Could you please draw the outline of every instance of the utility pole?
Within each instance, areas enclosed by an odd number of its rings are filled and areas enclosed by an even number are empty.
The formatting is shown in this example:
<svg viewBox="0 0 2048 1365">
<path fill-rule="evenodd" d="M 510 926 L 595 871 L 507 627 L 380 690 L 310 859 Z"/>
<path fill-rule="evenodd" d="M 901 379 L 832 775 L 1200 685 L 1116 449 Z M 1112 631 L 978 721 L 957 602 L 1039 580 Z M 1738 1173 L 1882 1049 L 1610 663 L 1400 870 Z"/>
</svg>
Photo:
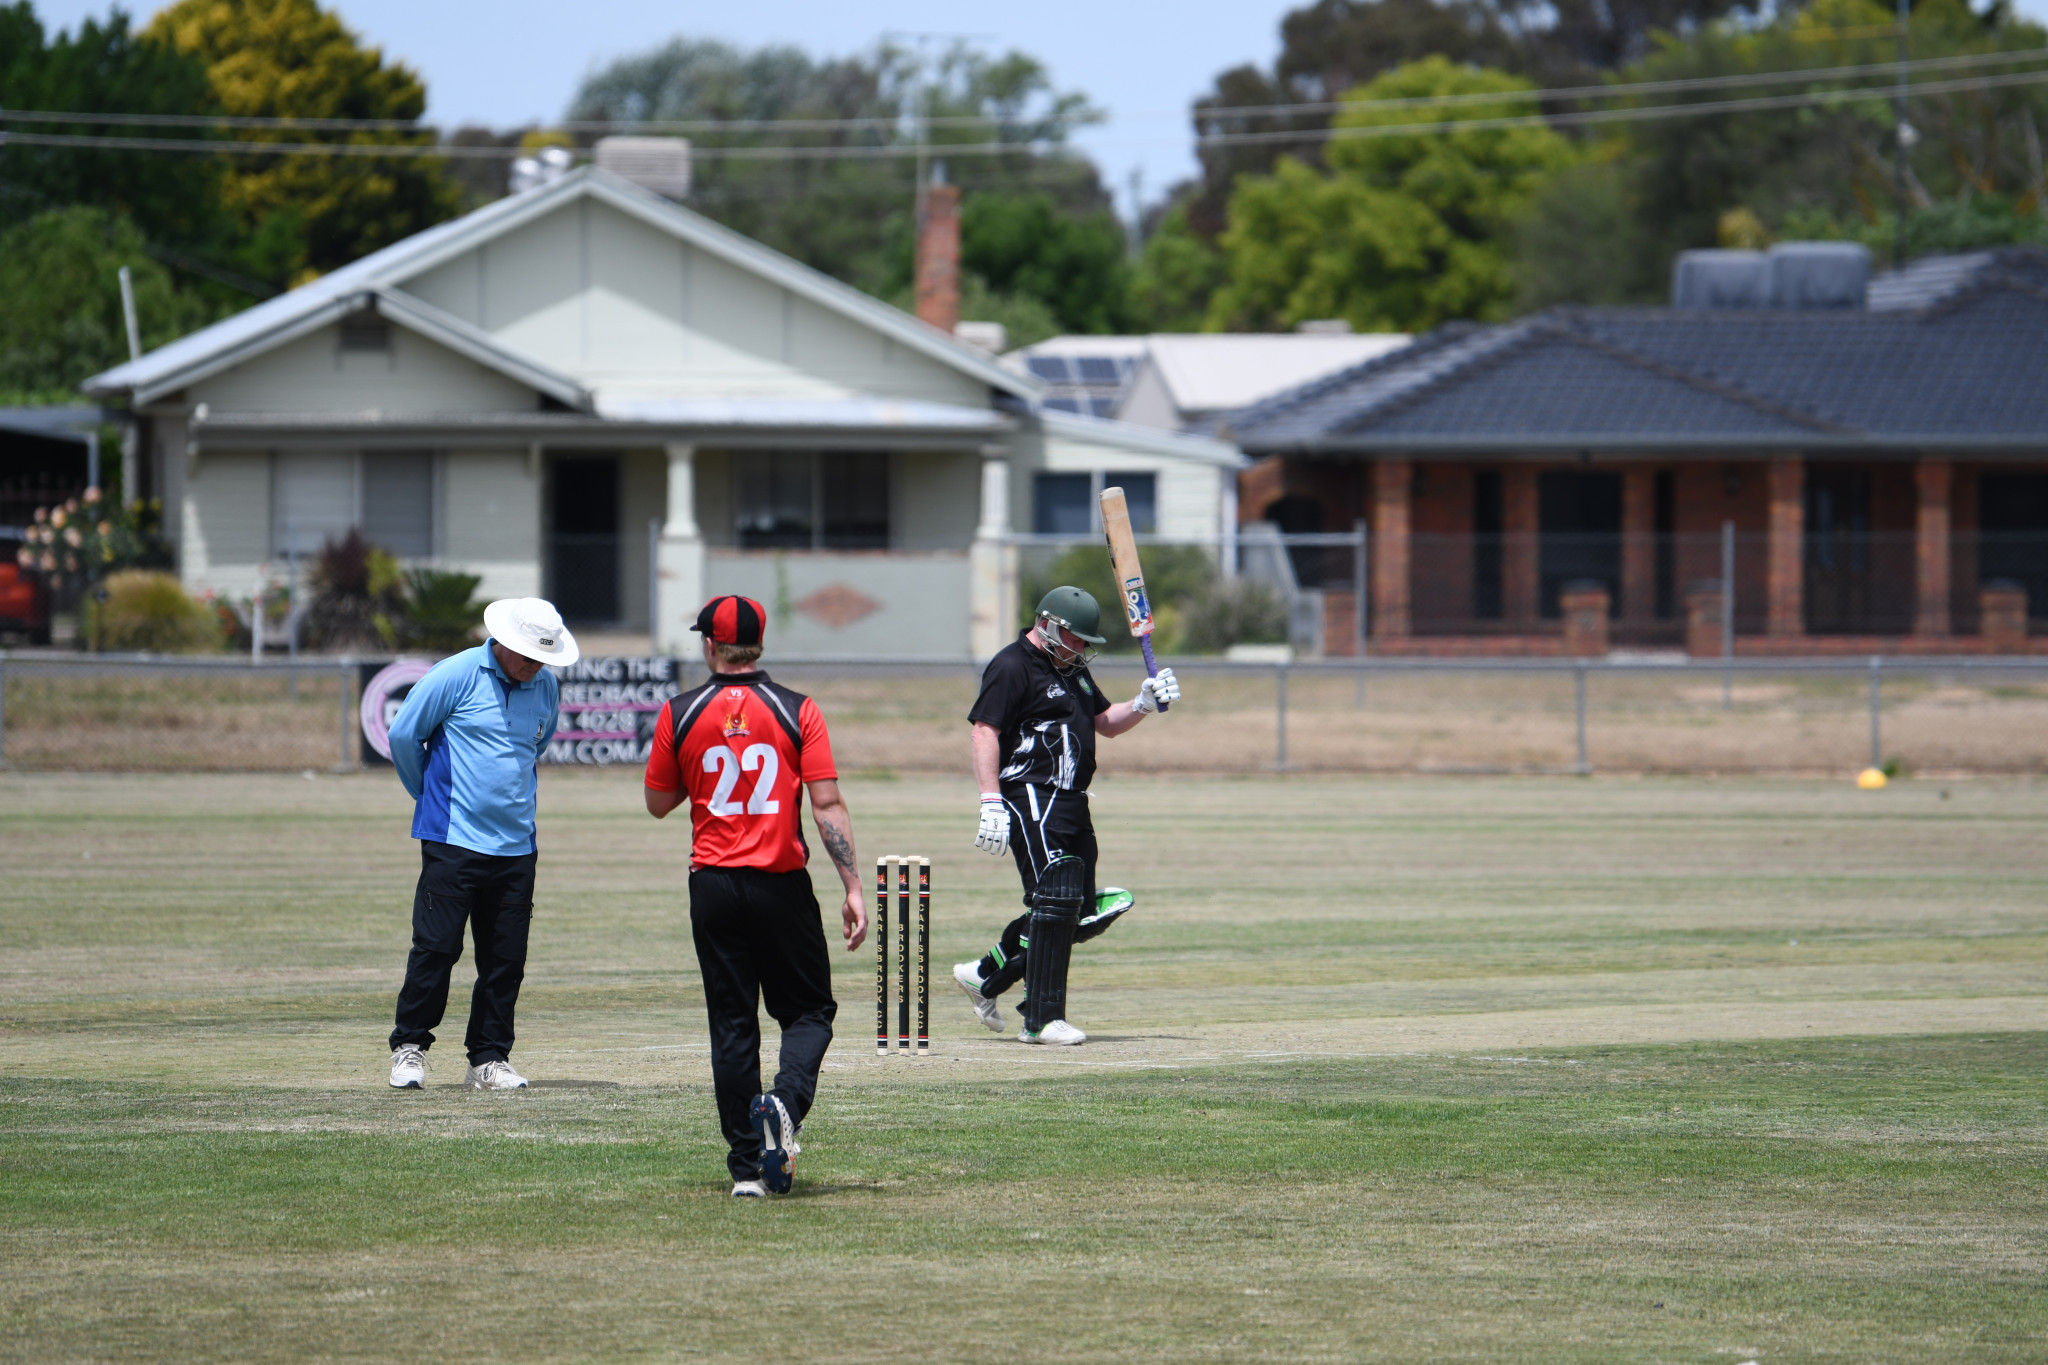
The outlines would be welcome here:
<svg viewBox="0 0 2048 1365">
<path fill-rule="evenodd" d="M 1893 263 L 1895 270 L 1904 266 L 1906 251 L 1906 217 L 1908 205 L 1907 157 L 1918 136 L 1908 119 L 1908 45 L 1910 0 L 1897 0 L 1895 116 L 1895 234 Z"/>
</svg>

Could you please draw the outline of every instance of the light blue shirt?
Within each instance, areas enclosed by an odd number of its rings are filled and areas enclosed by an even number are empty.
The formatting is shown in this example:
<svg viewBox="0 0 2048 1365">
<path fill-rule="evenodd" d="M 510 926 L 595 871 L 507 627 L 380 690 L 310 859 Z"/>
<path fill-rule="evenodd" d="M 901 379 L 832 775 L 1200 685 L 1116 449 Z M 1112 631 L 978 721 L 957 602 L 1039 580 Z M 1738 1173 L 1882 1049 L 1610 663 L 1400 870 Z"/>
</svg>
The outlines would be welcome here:
<svg viewBox="0 0 2048 1365">
<path fill-rule="evenodd" d="M 559 685 L 554 674 L 544 669 L 526 684 L 512 680 L 498 664 L 489 641 L 443 660 L 411 689 L 389 729 L 391 759 L 402 783 L 417 802 L 412 837 L 447 843 L 484 854 L 504 856 L 536 853 L 537 762 L 557 729 Z"/>
</svg>

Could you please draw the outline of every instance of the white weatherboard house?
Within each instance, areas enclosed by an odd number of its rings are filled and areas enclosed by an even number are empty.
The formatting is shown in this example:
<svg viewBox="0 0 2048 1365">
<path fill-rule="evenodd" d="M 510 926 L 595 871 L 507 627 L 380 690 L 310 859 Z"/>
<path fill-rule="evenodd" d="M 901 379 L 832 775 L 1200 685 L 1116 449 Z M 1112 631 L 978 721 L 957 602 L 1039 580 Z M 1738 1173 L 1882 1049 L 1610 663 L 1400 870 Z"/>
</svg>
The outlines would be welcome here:
<svg viewBox="0 0 2048 1365">
<path fill-rule="evenodd" d="M 482 574 L 484 596 L 549 595 L 575 624 L 652 631 L 664 650 L 689 650 L 696 609 L 711 594 L 740 591 L 769 605 L 777 653 L 986 657 L 1015 633 L 1015 534 L 1032 526 L 1034 500 L 1121 481 L 1158 535 L 1214 541 L 1228 521 L 1240 455 L 1228 444 L 1043 409 L 1040 384 L 943 332 L 621 179 L 589 167 L 416 236 L 88 381 L 88 392 L 133 414 L 141 487 L 162 499 L 182 578 L 189 589 L 247 596 L 265 574 L 354 527 L 404 560 Z"/>
</svg>

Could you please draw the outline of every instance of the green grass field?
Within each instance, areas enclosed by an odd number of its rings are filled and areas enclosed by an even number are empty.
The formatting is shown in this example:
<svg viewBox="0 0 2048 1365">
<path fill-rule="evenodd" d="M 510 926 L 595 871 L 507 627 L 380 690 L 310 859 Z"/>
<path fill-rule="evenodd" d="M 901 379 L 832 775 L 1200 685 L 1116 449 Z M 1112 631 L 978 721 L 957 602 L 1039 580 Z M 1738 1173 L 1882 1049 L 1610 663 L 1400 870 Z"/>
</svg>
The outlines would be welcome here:
<svg viewBox="0 0 2048 1365">
<path fill-rule="evenodd" d="M 459 1005 L 423 1094 L 387 1090 L 383 1041 L 404 957 L 415 849 L 391 778 L 6 776 L 0 797 L 0 1360 L 869 1361 L 2036 1361 L 2048 1356 L 2048 783 L 1907 782 L 1882 793 L 1797 781 L 1111 779 L 1096 799 L 1107 879 L 1138 891 L 1138 910 L 1077 957 L 1072 1017 L 1094 1034 L 1088 1047 L 1048 1054 L 981 1031 L 944 975 L 981 948 L 1017 902 L 1011 870 L 972 851 L 973 792 L 965 782 L 848 777 L 861 850 L 935 857 L 935 1057 L 874 1059 L 871 953 L 839 954 L 840 1028 L 791 1198 L 761 1204 L 728 1198 L 681 883 L 684 829 L 645 819 L 631 774 L 544 777 L 541 889 L 516 1058 L 537 1088 L 489 1096 L 460 1090 Z"/>
</svg>

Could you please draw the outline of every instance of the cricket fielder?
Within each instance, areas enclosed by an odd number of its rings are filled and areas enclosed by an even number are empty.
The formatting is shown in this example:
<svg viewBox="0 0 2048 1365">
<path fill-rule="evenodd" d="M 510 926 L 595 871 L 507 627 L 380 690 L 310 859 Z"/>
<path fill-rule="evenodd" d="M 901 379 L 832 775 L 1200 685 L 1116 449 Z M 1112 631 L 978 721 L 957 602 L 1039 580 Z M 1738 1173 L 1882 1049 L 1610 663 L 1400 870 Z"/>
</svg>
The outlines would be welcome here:
<svg viewBox="0 0 2048 1365">
<path fill-rule="evenodd" d="M 804 795 L 810 796 L 814 824 L 843 886 L 838 916 L 849 952 L 862 945 L 868 924 L 848 808 L 840 794 L 826 724 L 814 700 L 773 683 L 759 667 L 765 614 L 757 601 L 724 595 L 705 604 L 693 629 L 701 633 L 709 680 L 667 702 L 658 718 L 644 778 L 645 809 L 658 820 L 687 801 L 691 814 L 689 908 L 707 1009 L 715 1099 L 736 1198 L 788 1193 L 792 1186 L 800 1126 L 811 1108 L 836 1013 L 828 951 L 800 824 Z M 764 1003 L 781 1030 L 780 1065 L 772 1088 L 761 1090 L 759 1010 Z"/>
<path fill-rule="evenodd" d="M 445 1012 L 452 971 L 461 954 L 466 923 L 474 943 L 477 971 L 465 1041 L 469 1063 L 465 1083 L 470 1089 L 518 1089 L 529 1084 L 508 1062 L 532 916 L 537 854 L 537 762 L 557 728 L 558 680 L 544 666 L 576 663 L 579 647 L 550 602 L 528 598 L 494 601 L 485 610 L 486 643 L 440 661 L 409 693 L 389 729 L 391 762 L 416 807 L 411 833 L 420 842 L 422 863 L 413 909 L 413 943 L 389 1041 L 393 1053 L 389 1084 L 398 1090 L 424 1087 L 426 1053 Z"/>
<path fill-rule="evenodd" d="M 1102 639 L 1099 605 L 1089 592 L 1062 585 L 1041 599 L 1034 624 L 990 660 L 971 711 L 973 765 L 982 795 L 977 847 L 995 856 L 1012 851 L 1022 881 L 1026 913 L 1011 922 L 983 959 L 955 965 L 954 975 L 984 1025 L 999 1033 L 1004 1025 L 995 998 L 1021 978 L 1026 988 L 1019 1042 L 1076 1046 L 1087 1036 L 1065 1019 L 1066 982 L 1072 945 L 1099 935 L 1133 903 L 1129 892 L 1095 889 L 1097 846 L 1086 795 L 1095 769 L 1094 738 L 1120 735 L 1181 694 L 1170 667 L 1146 679 L 1132 702 L 1110 704 L 1086 668 Z"/>
</svg>

